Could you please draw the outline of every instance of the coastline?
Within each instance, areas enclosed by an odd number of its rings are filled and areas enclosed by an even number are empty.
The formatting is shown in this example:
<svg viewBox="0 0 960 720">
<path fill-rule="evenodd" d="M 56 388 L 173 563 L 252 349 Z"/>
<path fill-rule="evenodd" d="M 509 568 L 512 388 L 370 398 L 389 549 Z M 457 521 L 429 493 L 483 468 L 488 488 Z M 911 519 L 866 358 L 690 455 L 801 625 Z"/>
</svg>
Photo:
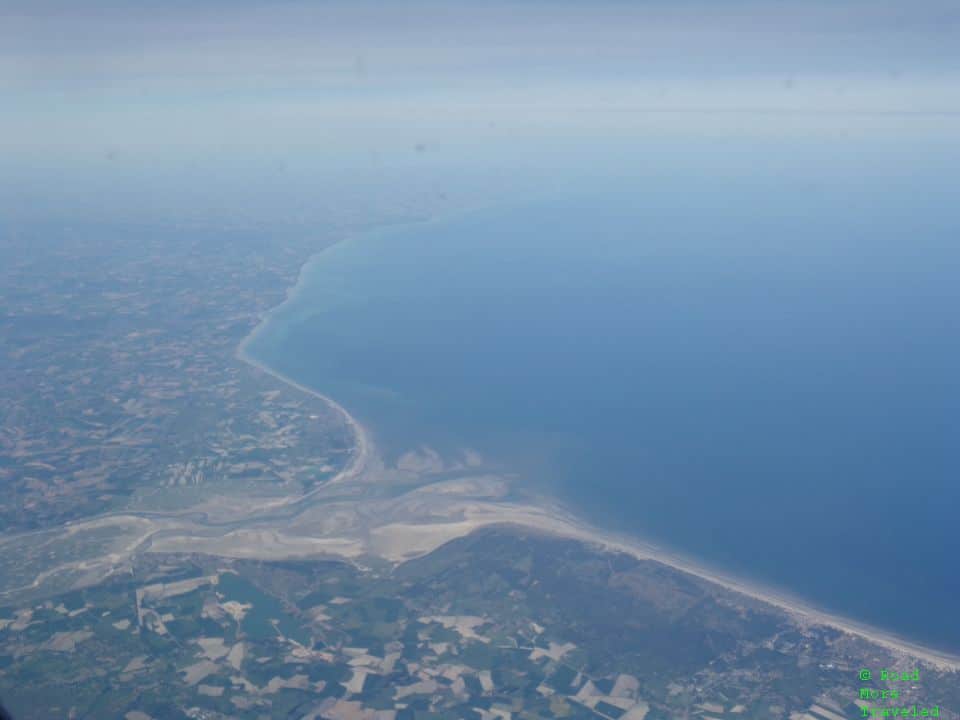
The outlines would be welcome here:
<svg viewBox="0 0 960 720">
<path fill-rule="evenodd" d="M 847 634 L 853 635 L 890 650 L 908 655 L 944 670 L 960 671 L 960 656 L 925 646 L 898 636 L 894 633 L 817 608 L 804 601 L 778 590 L 763 586 L 755 582 L 742 580 L 662 549 L 655 549 L 647 558 L 715 584 L 735 592 L 774 606 L 786 612 L 798 621 L 832 628 Z M 644 550 L 637 550 L 637 543 L 629 539 L 609 541 L 598 539 L 598 542 L 605 547 L 615 550 L 622 550 L 636 557 Z"/>
<path fill-rule="evenodd" d="M 267 502 L 261 507 L 272 509 L 304 500 L 332 484 L 341 483 L 362 475 L 371 457 L 372 442 L 367 431 L 343 406 L 333 399 L 300 383 L 253 358 L 246 352 L 245 343 L 240 345 L 235 354 L 237 359 L 292 387 L 325 403 L 337 412 L 351 431 L 354 439 L 354 446 L 350 462 L 338 473 L 317 488 L 294 498 Z"/>
<path fill-rule="evenodd" d="M 481 506 L 487 511 L 448 525 L 435 545 L 420 554 L 425 554 L 445 543 L 481 528 L 496 525 L 516 526 L 576 540 L 611 551 L 623 552 L 639 559 L 654 561 L 753 599 L 774 606 L 787 613 L 801 624 L 810 623 L 835 629 L 899 653 L 905 654 L 943 670 L 960 671 L 960 655 L 933 649 L 900 637 L 895 634 L 815 607 L 781 590 L 768 587 L 754 581 L 734 577 L 727 573 L 705 565 L 698 560 L 669 551 L 638 538 L 613 533 L 591 526 L 577 518 L 575 514 L 555 504 L 529 505 L 486 503 Z M 350 462 L 336 475 L 318 488 L 297 497 L 265 503 L 267 508 L 301 502 L 332 484 L 348 482 L 363 475 L 376 451 L 370 433 L 336 400 L 293 379 L 249 355 L 247 348 L 269 322 L 278 309 L 298 295 L 305 272 L 324 251 L 320 250 L 309 258 L 301 269 L 296 283 L 288 291 L 284 302 L 267 312 L 238 346 L 235 353 L 237 359 L 306 394 L 321 400 L 338 413 L 351 430 L 355 444 Z"/>
<path fill-rule="evenodd" d="M 371 440 L 367 431 L 343 406 L 332 398 L 302 384 L 251 356 L 247 350 L 249 346 L 269 323 L 274 314 L 282 307 L 296 298 L 302 287 L 304 276 L 310 267 L 327 248 L 323 248 L 310 256 L 300 269 L 295 284 L 287 289 L 284 301 L 267 311 L 259 320 L 256 325 L 243 339 L 237 347 L 234 354 L 236 359 L 306 394 L 321 400 L 339 414 L 354 436 L 354 451 L 350 463 L 336 475 L 320 487 L 345 481 L 361 474 L 369 461 L 371 449 Z M 270 507 L 288 504 L 288 500 L 266 504 Z M 297 501 L 310 496 L 315 490 L 298 497 Z"/>
</svg>

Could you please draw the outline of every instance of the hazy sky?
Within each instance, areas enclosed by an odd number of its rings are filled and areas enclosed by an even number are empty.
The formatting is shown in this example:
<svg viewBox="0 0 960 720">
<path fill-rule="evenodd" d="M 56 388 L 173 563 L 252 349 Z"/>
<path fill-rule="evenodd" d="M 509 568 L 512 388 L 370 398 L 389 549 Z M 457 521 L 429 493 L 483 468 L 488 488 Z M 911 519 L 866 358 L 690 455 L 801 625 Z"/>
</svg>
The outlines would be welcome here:
<svg viewBox="0 0 960 720">
<path fill-rule="evenodd" d="M 765 0 L 593 2 L 251 2 L 39 2 L 4 3 L 0 11 L 0 86 L 5 106 L 0 118 L 0 207 L 23 207 L 28 196 L 41 205 L 67 192 L 78 204 L 96 204 L 107 190 L 175 193 L 192 184 L 220 183 L 223 191 L 243 177 L 282 167 L 293 185 L 345 173 L 377 172 L 385 164 L 433 163 L 464 168 L 526 157 L 532 166 L 564 147 L 612 138 L 753 133 L 760 138 L 783 132 L 855 131 L 859 121 L 835 119 L 837 114 L 929 114 L 925 133 L 946 134 L 960 109 L 960 4 L 944 0 Z"/>
<path fill-rule="evenodd" d="M 17 7 L 5 2 L 2 17 L 3 62 L 1 66 L 4 89 L 77 91 L 220 90 L 259 92 L 267 90 L 404 89 L 404 82 L 434 83 L 446 89 L 486 80 L 522 88 L 527 80 L 646 84 L 758 78 L 792 89 L 827 78 L 869 81 L 935 82 L 955 78 L 960 68 L 960 5 L 944 0 L 873 0 L 763 0 L 638 0 L 634 2 L 351 2 L 297 2 L 49 3 L 42 0 Z"/>
</svg>

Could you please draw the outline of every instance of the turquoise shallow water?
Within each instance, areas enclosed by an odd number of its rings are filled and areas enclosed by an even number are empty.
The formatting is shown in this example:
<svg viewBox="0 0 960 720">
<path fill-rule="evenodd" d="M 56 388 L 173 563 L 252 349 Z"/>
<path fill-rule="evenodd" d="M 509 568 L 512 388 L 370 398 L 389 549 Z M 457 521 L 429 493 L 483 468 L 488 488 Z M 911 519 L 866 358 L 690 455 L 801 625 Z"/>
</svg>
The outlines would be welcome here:
<svg viewBox="0 0 960 720">
<path fill-rule="evenodd" d="M 939 175 L 912 176 L 909 191 L 891 182 L 783 183 L 780 178 L 675 178 L 652 184 L 611 184 L 431 223 L 357 237 L 326 250 L 305 270 L 298 294 L 277 312 L 249 348 L 253 356 L 339 400 L 371 427 L 388 456 L 425 443 L 450 454 L 468 446 L 536 488 L 553 493 L 598 523 L 653 539 L 739 574 L 774 584 L 823 607 L 942 648 L 960 650 L 958 550 L 958 468 L 960 256 L 956 246 L 960 215 L 941 191 Z"/>
</svg>

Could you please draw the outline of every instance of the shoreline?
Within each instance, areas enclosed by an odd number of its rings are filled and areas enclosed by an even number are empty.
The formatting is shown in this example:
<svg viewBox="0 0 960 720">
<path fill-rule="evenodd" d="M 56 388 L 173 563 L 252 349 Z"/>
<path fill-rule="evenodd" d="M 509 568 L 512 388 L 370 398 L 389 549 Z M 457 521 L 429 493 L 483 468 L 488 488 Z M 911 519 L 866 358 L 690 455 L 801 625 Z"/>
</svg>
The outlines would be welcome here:
<svg viewBox="0 0 960 720">
<path fill-rule="evenodd" d="M 668 551 L 657 548 L 647 554 L 647 558 L 737 593 L 771 605 L 784 611 L 798 621 L 832 628 L 846 634 L 853 635 L 892 651 L 902 653 L 932 665 L 942 670 L 960 671 L 960 656 L 923 645 L 898 636 L 893 632 L 874 627 L 816 607 L 783 591 L 763 586 L 759 583 L 739 579 Z M 643 544 L 628 538 L 609 541 L 597 539 L 604 548 L 621 550 L 638 558 L 643 552 Z"/>
<path fill-rule="evenodd" d="M 292 500 L 283 500 L 265 504 L 265 507 L 276 507 L 300 501 L 333 484 L 340 483 L 361 475 L 366 467 L 371 455 L 372 442 L 366 429 L 339 403 L 330 397 L 308 387 L 277 371 L 250 356 L 245 350 L 244 343 L 234 353 L 237 359 L 292 387 L 297 390 L 320 400 L 336 411 L 353 433 L 354 443 L 350 462 L 339 472 L 316 489 L 298 496 Z"/>
<path fill-rule="evenodd" d="M 353 456 L 347 466 L 318 488 L 295 498 L 297 502 L 312 495 L 320 489 L 334 483 L 339 483 L 361 474 L 369 461 L 372 442 L 366 429 L 336 400 L 299 382 L 251 356 L 246 349 L 269 323 L 274 314 L 285 305 L 296 298 L 300 291 L 305 274 L 309 268 L 324 251 L 344 241 L 341 239 L 309 256 L 299 270 L 296 282 L 287 290 L 283 301 L 262 315 L 252 330 L 241 341 L 233 354 L 236 359 L 306 394 L 321 400 L 339 414 L 354 436 Z M 267 503 L 268 507 L 282 506 L 289 501 Z"/>
<path fill-rule="evenodd" d="M 638 559 L 651 560 L 737 593 L 778 608 L 800 623 L 811 623 L 856 636 L 887 649 L 907 655 L 943 670 L 960 671 L 960 655 L 931 648 L 900 637 L 893 633 L 818 608 L 781 590 L 764 586 L 757 582 L 739 578 L 705 565 L 697 560 L 659 547 L 640 538 L 609 532 L 583 522 L 572 512 L 555 503 L 540 505 L 531 503 L 527 506 L 511 505 L 512 509 L 522 511 L 511 520 L 509 511 L 502 519 L 463 523 L 462 532 L 445 540 L 441 544 L 467 535 L 480 528 L 497 524 L 528 528 L 594 545 L 609 551 L 624 552 Z M 279 309 L 299 293 L 304 274 L 325 248 L 310 256 L 301 268 L 296 283 L 288 290 L 284 301 L 264 314 L 254 328 L 240 343 L 234 353 L 237 359 L 296 389 L 325 403 L 341 416 L 354 436 L 354 450 L 350 462 L 332 478 L 315 489 L 295 498 L 266 503 L 269 508 L 303 501 L 331 484 L 342 483 L 363 475 L 374 452 L 373 442 L 369 432 L 336 400 L 289 377 L 249 355 L 246 348 L 259 334 Z"/>
<path fill-rule="evenodd" d="M 499 524 L 543 532 L 557 537 L 575 540 L 611 552 L 622 552 L 640 560 L 650 560 L 760 602 L 776 607 L 787 614 L 797 623 L 829 627 L 893 651 L 907 655 L 943 670 L 960 671 L 960 656 L 949 652 L 928 647 L 898 636 L 894 633 L 817 608 L 806 601 L 781 590 L 765 586 L 758 582 L 735 577 L 723 571 L 708 566 L 697 560 L 663 548 L 645 540 L 603 530 L 580 520 L 573 514 L 557 507 L 531 505 L 525 507 L 519 505 L 501 506 L 505 511 L 505 517 L 498 523 L 494 521 L 475 522 L 459 536 L 464 536 L 475 530 Z"/>
</svg>

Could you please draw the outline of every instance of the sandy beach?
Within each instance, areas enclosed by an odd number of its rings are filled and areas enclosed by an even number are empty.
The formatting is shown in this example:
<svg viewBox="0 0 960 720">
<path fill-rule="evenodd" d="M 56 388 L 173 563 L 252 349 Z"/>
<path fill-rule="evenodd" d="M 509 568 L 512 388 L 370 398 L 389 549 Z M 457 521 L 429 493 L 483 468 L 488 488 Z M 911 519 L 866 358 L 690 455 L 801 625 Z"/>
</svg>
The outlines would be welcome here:
<svg viewBox="0 0 960 720">
<path fill-rule="evenodd" d="M 368 432 L 344 407 L 331 398 L 305 386 L 263 364 L 249 356 L 242 347 L 237 352 L 238 359 L 287 384 L 306 394 L 310 395 L 326 403 L 340 415 L 353 434 L 355 444 L 350 461 L 347 466 L 328 481 L 324 486 L 347 481 L 361 474 L 370 456 L 372 444 Z M 300 497 L 309 497 L 309 493 Z"/>
</svg>

